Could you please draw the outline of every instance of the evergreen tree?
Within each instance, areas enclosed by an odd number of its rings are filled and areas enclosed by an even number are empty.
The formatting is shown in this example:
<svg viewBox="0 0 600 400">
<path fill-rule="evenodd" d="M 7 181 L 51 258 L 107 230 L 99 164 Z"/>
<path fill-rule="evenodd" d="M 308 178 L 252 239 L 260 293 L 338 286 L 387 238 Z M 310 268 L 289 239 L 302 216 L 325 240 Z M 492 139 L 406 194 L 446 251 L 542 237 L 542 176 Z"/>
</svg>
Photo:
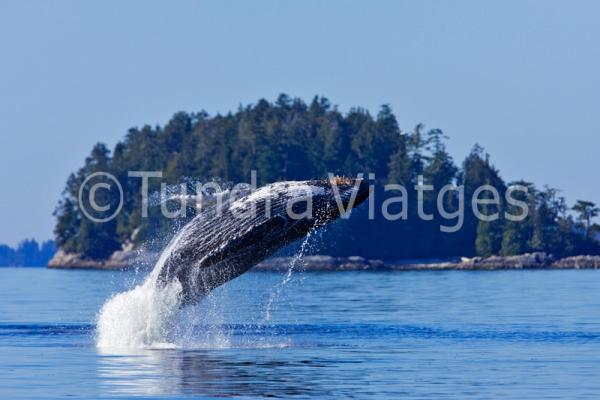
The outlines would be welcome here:
<svg viewBox="0 0 600 400">
<path fill-rule="evenodd" d="M 141 217 L 141 180 L 128 178 L 128 171 L 163 171 L 163 183 L 178 184 L 184 180 L 190 188 L 195 180 L 208 181 L 214 178 L 227 182 L 248 182 L 251 170 L 256 170 L 259 185 L 279 180 L 325 178 L 329 172 L 350 176 L 375 172 L 375 197 L 373 202 L 378 215 L 374 221 L 368 220 L 366 207 L 358 208 L 350 221 L 340 221 L 326 229 L 322 250 L 334 255 L 354 255 L 389 259 L 524 253 L 528 251 L 545 251 L 560 255 L 600 251 L 595 237 L 599 229 L 592 223 L 599 210 L 592 202 L 578 202 L 574 209 L 578 214 L 577 220 L 567 213 L 566 203 L 552 188 L 536 191 L 532 184 L 528 195 L 519 195 L 529 204 L 530 214 L 524 221 L 479 221 L 471 210 L 471 200 L 478 187 L 488 184 L 496 188 L 500 196 L 500 205 L 480 205 L 480 212 L 487 214 L 516 211 L 515 207 L 503 203 L 506 186 L 482 147 L 476 145 L 458 169 L 446 149 L 444 133 L 438 129 L 426 131 L 422 124 L 404 133 L 390 107 L 384 104 L 374 118 L 367 110 L 356 107 L 343 114 L 324 97 L 314 97 L 308 105 L 300 99 L 281 94 L 274 103 L 263 99 L 227 114 L 211 116 L 203 111 L 196 113 L 177 112 L 164 126 L 144 126 L 130 129 L 112 153 L 102 144 L 96 145 L 82 167 L 68 178 L 63 195 L 56 209 L 55 239 L 58 246 L 68 252 L 80 253 L 85 257 L 103 259 L 126 243 L 145 244 L 158 238 L 157 247 L 170 237 L 176 228 L 195 214 L 190 209 L 186 218 L 174 221 L 162 217 L 159 207 L 150 207 L 148 218 Z M 84 216 L 79 206 L 79 189 L 84 179 L 94 172 L 111 172 L 123 186 L 124 204 L 116 219 L 105 223 L 95 223 Z M 437 201 L 441 188 L 447 184 L 464 185 L 464 220 L 462 229 L 454 233 L 440 232 L 440 224 L 448 225 L 437 210 Z M 379 212 L 384 201 L 397 193 L 387 193 L 382 190 L 385 183 L 403 184 L 408 191 L 408 220 L 384 221 Z M 417 214 L 416 184 L 422 175 L 425 184 L 433 185 L 435 190 L 424 192 L 425 211 L 433 216 L 432 221 L 421 221 Z M 456 191 L 448 191 L 441 201 L 447 213 L 458 210 L 459 200 Z M 103 190 L 97 192 L 99 203 L 114 206 L 119 193 Z M 149 193 L 158 193 L 161 180 L 149 179 Z M 9 250 L 0 247 L 0 263 L 11 255 Z M 361 240 L 338 240 L 343 235 L 354 235 Z M 49 254 L 42 246 L 40 253 Z"/>
<path fill-rule="evenodd" d="M 578 200 L 572 209 L 577 213 L 578 213 L 577 218 L 579 225 L 583 231 L 583 244 L 580 246 L 583 248 L 583 252 L 588 253 L 593 253 L 597 252 L 600 246 L 598 244 L 593 235 L 594 230 L 592 230 L 592 221 L 600 212 L 600 208 L 596 206 L 596 204 L 590 201 Z"/>
<path fill-rule="evenodd" d="M 600 208 L 596 206 L 593 202 L 578 200 L 576 204 L 573 206 L 573 210 L 578 213 L 578 219 L 583 225 L 585 229 L 585 235 L 586 239 L 591 240 L 590 229 L 592 225 L 591 220 L 600 214 Z"/>
<path fill-rule="evenodd" d="M 497 220 L 491 221 L 480 220 L 477 225 L 476 242 L 475 242 L 477 254 L 485 257 L 501 253 L 500 252 L 503 244 L 504 234 L 509 230 L 505 230 L 504 221 L 499 217 Z M 492 215 L 495 213 L 500 213 L 501 208 L 490 205 L 485 205 L 483 208 L 484 215 Z"/>
<path fill-rule="evenodd" d="M 530 245 L 533 234 L 533 229 L 532 216 L 535 212 L 535 206 L 536 190 L 533 184 L 523 181 L 512 182 L 509 186 L 519 186 L 527 188 L 527 192 L 516 191 L 511 195 L 514 199 L 528 204 L 528 214 L 523 220 L 515 221 L 508 220 L 505 224 L 505 228 L 503 233 L 500 253 L 505 256 L 522 254 L 530 251 Z M 507 212 L 512 215 L 520 215 L 520 211 L 513 205 L 506 205 Z"/>
<path fill-rule="evenodd" d="M 53 256 L 56 250 L 55 245 L 53 241 L 46 241 L 40 246 L 35 239 L 25 239 L 19 243 L 16 249 L 14 249 L 6 245 L 0 245 L 0 266 L 37 267 L 44 267 Z"/>
<path fill-rule="evenodd" d="M 477 246 L 476 246 L 478 226 L 480 221 L 473 212 L 471 205 L 471 201 L 477 189 L 484 185 L 489 185 L 495 188 L 501 196 L 506 191 L 506 187 L 499 175 L 499 171 L 491 164 L 489 155 L 484 153 L 484 149 L 480 145 L 475 145 L 471 152 L 464 161 L 462 169 L 459 174 L 458 183 L 464 186 L 464 196 L 466 200 L 465 209 L 465 218 L 461 242 L 459 246 L 461 253 L 465 255 L 472 255 L 477 254 Z M 496 232 L 497 227 L 485 227 L 485 225 L 480 228 L 484 231 Z M 490 238 L 492 248 L 496 248 L 495 239 Z M 485 210 L 478 210 L 483 214 Z M 488 197 L 489 193 L 483 192 Z"/>
</svg>

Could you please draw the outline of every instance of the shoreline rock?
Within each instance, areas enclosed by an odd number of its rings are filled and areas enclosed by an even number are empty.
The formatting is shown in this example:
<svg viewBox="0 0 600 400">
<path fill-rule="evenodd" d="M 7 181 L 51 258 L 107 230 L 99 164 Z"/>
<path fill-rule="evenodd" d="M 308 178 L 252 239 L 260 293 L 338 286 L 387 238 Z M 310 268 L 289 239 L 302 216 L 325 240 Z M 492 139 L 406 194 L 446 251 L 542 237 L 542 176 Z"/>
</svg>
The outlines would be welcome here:
<svg viewBox="0 0 600 400">
<path fill-rule="evenodd" d="M 158 258 L 157 254 L 139 249 L 135 250 L 131 248 L 114 252 L 108 260 L 98 260 L 86 259 L 75 253 L 66 253 L 60 248 L 56 253 L 52 259 L 48 262 L 48 268 L 61 269 L 84 269 L 107 270 L 111 270 L 128 269 L 136 267 L 151 267 Z"/>
<path fill-rule="evenodd" d="M 336 257 L 320 255 L 310 256 L 305 256 L 299 259 L 292 257 L 283 257 L 267 259 L 252 269 L 256 271 L 287 271 L 294 262 L 294 268 L 304 271 L 425 271 L 448 270 L 511 270 L 534 269 L 600 269 L 600 256 L 582 255 L 557 259 L 550 254 L 536 252 L 513 256 L 493 256 L 485 258 L 480 257 L 425 260 L 407 260 L 387 261 L 375 259 L 367 259 L 358 256 L 342 257 Z M 107 260 L 94 260 L 84 259 L 80 255 L 69 253 L 59 250 L 48 264 L 48 268 L 67 269 L 86 269 L 113 270 L 135 268 L 151 268 L 157 260 L 159 255 L 153 252 L 128 248 L 116 252 Z"/>
</svg>

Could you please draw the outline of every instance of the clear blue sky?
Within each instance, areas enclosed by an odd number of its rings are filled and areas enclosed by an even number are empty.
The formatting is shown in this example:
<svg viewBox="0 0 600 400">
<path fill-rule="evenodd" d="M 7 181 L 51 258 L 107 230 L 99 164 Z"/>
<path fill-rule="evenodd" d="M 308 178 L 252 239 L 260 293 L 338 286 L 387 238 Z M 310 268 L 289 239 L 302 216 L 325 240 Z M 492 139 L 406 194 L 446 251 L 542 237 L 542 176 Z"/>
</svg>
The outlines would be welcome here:
<svg viewBox="0 0 600 400">
<path fill-rule="evenodd" d="M 600 2 L 594 1 L 381 1 L 355 2 L 337 1 L 269 2 L 133 1 L 1 1 L 0 14 L 0 241 L 13 245 L 25 237 L 50 238 L 54 221 L 52 213 L 69 173 L 79 167 L 95 142 L 104 141 L 111 147 L 134 125 L 165 123 L 175 111 L 227 111 L 262 97 L 274 99 L 280 91 L 309 100 L 315 94 L 325 95 L 343 110 L 359 104 L 375 112 L 381 103 L 390 103 L 404 129 L 423 121 L 429 128 L 440 127 L 451 137 L 449 149 L 459 163 L 476 141 L 485 147 L 506 180 L 526 178 L 540 185 L 547 184 L 562 189 L 570 202 L 580 197 L 600 203 L 600 189 L 597 176 L 600 139 Z"/>
</svg>

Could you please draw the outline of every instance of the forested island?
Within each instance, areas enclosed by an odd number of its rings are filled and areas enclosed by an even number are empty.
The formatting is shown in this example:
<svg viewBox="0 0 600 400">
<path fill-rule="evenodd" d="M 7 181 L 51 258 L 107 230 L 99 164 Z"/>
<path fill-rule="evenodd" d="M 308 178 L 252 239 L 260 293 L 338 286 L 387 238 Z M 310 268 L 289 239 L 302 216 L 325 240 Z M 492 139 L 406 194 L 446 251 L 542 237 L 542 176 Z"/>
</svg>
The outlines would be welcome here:
<svg viewBox="0 0 600 400">
<path fill-rule="evenodd" d="M 15 249 L 7 245 L 0 244 L 0 267 L 12 266 L 21 267 L 39 267 L 46 266 L 55 253 L 56 247 L 52 240 L 45 241 L 40 244 L 34 239 L 27 239 L 20 242 Z"/>
<path fill-rule="evenodd" d="M 384 184 L 393 183 L 413 189 L 420 178 L 435 189 L 424 194 L 424 209 L 433 215 L 430 221 L 417 216 L 416 192 L 409 192 L 407 217 L 393 221 L 382 218 L 368 219 L 367 207 L 358 208 L 349 220 L 339 221 L 322 231 L 309 253 L 338 257 L 359 256 L 369 259 L 394 260 L 484 256 L 509 256 L 542 251 L 557 258 L 583 254 L 590 255 L 600 254 L 599 226 L 593 222 L 599 211 L 593 202 L 582 200 L 569 204 L 558 190 L 526 181 L 506 182 L 482 147 L 476 144 L 464 161 L 456 163 L 446 149 L 446 137 L 440 129 L 426 129 L 422 124 L 407 130 L 401 127 L 390 107 L 384 104 L 375 116 L 363 108 L 354 108 L 343 114 L 324 97 L 315 97 L 310 103 L 282 94 L 273 103 L 263 99 L 224 115 L 210 115 L 203 111 L 195 113 L 177 112 L 166 125 L 131 128 L 112 151 L 100 143 L 96 145 L 82 167 L 68 178 L 63 196 L 56 209 L 56 243 L 62 251 L 89 260 L 105 260 L 125 247 L 136 248 L 142 245 L 159 248 L 185 220 L 174 221 L 162 216 L 159 207 L 150 207 L 148 218 L 142 218 L 141 180 L 128 178 L 128 171 L 163 171 L 163 180 L 150 180 L 150 192 L 160 190 L 160 182 L 175 184 L 216 179 L 225 182 L 249 182 L 251 170 L 256 170 L 259 185 L 275 181 L 327 178 L 327 172 L 354 177 L 359 173 L 374 174 L 372 181 L 376 188 L 375 204 L 378 208 L 392 193 L 383 191 Z M 446 183 L 464 187 L 465 198 L 469 200 L 480 185 L 491 185 L 501 193 L 498 204 L 482 205 L 482 213 L 509 212 L 516 206 L 507 202 L 504 195 L 510 186 L 519 185 L 529 190 L 518 199 L 528 204 L 529 212 L 523 221 L 512 221 L 502 218 L 491 222 L 478 219 L 468 204 L 464 209 L 464 219 L 461 229 L 451 233 L 441 231 L 440 226 L 449 224 L 436 210 L 439 191 Z M 112 173 L 119 180 L 124 190 L 124 205 L 117 217 L 109 222 L 96 223 L 83 216 L 78 206 L 78 190 L 86 177 L 99 171 Z M 450 212 L 459 208 L 457 194 L 450 191 L 444 198 L 444 208 Z M 192 218 L 194 210 L 189 210 L 186 220 Z"/>
</svg>

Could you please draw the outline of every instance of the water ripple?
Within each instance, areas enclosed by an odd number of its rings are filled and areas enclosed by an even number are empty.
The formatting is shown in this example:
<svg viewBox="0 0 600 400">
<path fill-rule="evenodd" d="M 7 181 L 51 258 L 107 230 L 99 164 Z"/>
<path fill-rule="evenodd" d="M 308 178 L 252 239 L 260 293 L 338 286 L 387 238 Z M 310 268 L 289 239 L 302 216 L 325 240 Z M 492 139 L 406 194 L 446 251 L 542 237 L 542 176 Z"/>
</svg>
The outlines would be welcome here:
<svg viewBox="0 0 600 400">
<path fill-rule="evenodd" d="M 535 326 L 515 328 L 508 326 L 486 326 L 465 330 L 413 325 L 383 324 L 278 324 L 272 325 L 250 324 L 224 324 L 216 327 L 220 330 L 235 336 L 268 337 L 318 337 L 324 340 L 329 338 L 342 339 L 375 339 L 379 340 L 383 338 L 437 340 L 441 339 L 460 340 L 481 340 L 553 342 L 576 341 L 596 342 L 600 340 L 600 331 L 537 330 Z M 76 335 L 90 335 L 94 333 L 96 327 L 92 324 L 58 324 L 0 323 L 0 337 Z M 202 325 L 195 325 L 194 331 L 201 332 L 206 331 L 209 327 Z M 214 330 L 215 326 L 209 326 Z"/>
</svg>

